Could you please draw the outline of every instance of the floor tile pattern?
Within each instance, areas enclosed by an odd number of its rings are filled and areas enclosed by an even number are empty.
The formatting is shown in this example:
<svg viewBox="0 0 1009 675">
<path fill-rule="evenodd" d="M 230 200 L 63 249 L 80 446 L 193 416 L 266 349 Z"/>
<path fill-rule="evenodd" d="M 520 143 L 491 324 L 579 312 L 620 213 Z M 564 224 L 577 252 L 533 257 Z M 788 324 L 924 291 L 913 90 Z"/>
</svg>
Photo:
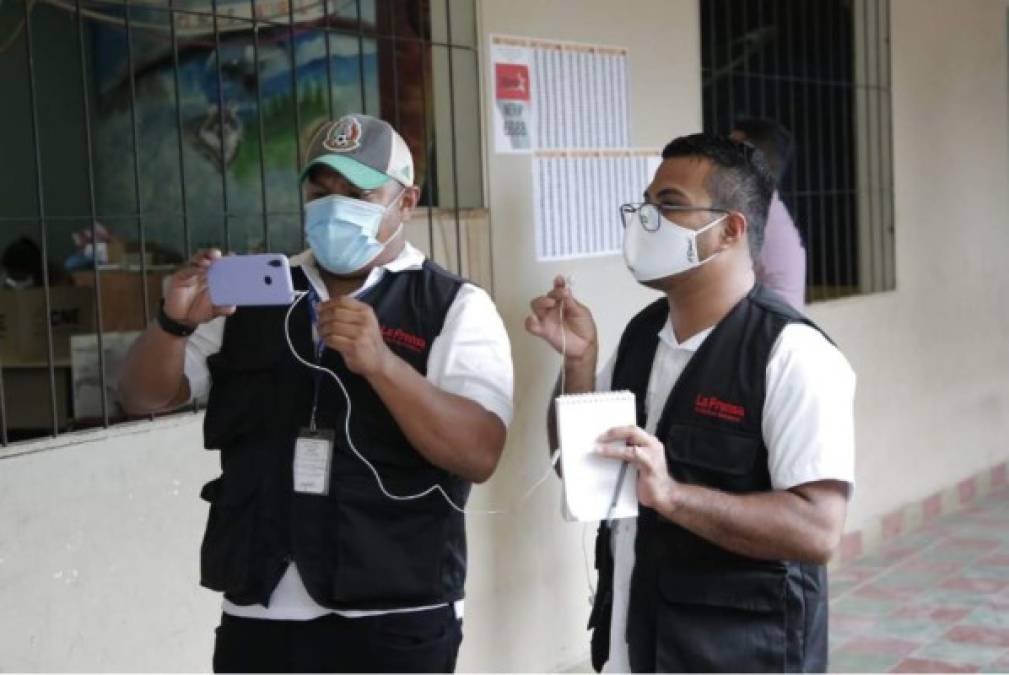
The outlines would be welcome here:
<svg viewBox="0 0 1009 675">
<path fill-rule="evenodd" d="M 919 530 L 893 539 L 879 550 L 831 572 L 830 671 L 839 672 L 1009 672 L 1009 490 L 1000 490 Z"/>
</svg>

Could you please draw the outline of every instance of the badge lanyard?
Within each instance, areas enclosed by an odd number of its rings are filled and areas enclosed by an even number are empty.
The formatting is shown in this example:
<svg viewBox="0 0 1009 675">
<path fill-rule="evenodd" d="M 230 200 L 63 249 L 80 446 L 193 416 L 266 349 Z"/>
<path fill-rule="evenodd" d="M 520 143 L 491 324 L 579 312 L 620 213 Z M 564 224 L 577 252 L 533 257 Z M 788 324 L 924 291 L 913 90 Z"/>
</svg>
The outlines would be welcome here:
<svg viewBox="0 0 1009 675">
<path fill-rule="evenodd" d="M 314 335 L 317 340 L 315 344 L 315 377 L 313 402 L 309 427 L 300 431 L 295 445 L 292 471 L 294 492 L 310 495 L 325 496 L 329 493 L 330 476 L 335 435 L 331 430 L 317 428 L 316 419 L 320 393 L 322 372 L 321 361 L 326 346 L 318 330 L 319 321 L 317 307 L 321 300 L 315 289 L 310 287 L 308 308 Z"/>
<path fill-rule="evenodd" d="M 308 309 L 313 330 L 313 338 L 318 340 L 315 346 L 315 361 L 317 366 L 320 366 L 323 354 L 325 350 L 325 343 L 319 332 L 319 322 L 317 306 L 322 300 L 310 283 Z M 317 430 L 316 418 L 320 392 L 322 372 L 316 369 L 314 381 L 314 393 L 309 428 L 314 434 Z"/>
</svg>

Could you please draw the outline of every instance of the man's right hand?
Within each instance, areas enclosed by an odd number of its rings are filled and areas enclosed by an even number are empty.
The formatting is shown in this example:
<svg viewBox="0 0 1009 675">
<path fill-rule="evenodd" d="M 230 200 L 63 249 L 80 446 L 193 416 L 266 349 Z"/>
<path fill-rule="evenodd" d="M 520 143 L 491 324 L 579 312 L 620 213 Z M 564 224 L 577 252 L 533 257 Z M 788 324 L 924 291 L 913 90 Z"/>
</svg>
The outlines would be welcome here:
<svg viewBox="0 0 1009 675">
<path fill-rule="evenodd" d="M 217 317 L 233 314 L 236 308 L 232 306 L 215 306 L 211 303 L 207 281 L 207 271 L 213 262 L 222 256 L 221 250 L 216 249 L 199 250 L 190 260 L 188 264 L 171 276 L 164 301 L 164 310 L 169 318 L 194 328 Z"/>
<path fill-rule="evenodd" d="M 531 303 L 532 313 L 526 318 L 525 325 L 528 332 L 543 339 L 565 356 L 568 363 L 581 361 L 587 358 L 594 363 L 597 350 L 597 331 L 591 312 L 587 307 L 576 301 L 563 276 L 555 277 L 553 288 L 546 295 L 535 298 Z M 563 327 L 561 320 L 563 306 Z"/>
</svg>

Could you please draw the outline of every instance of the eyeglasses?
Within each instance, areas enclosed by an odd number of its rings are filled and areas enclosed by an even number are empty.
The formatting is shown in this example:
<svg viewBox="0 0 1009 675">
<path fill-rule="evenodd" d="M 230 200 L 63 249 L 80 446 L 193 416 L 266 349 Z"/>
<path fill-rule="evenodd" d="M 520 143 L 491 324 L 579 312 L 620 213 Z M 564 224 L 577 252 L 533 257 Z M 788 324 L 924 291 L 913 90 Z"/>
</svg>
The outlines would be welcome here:
<svg viewBox="0 0 1009 675">
<path fill-rule="evenodd" d="M 657 204 L 648 202 L 640 203 L 626 203 L 619 207 L 623 224 L 625 228 L 635 225 L 639 225 L 648 232 L 654 232 L 658 230 L 661 224 L 663 214 L 686 213 L 701 211 L 713 212 L 729 215 L 730 211 L 725 209 L 714 207 L 680 206 Z"/>
</svg>

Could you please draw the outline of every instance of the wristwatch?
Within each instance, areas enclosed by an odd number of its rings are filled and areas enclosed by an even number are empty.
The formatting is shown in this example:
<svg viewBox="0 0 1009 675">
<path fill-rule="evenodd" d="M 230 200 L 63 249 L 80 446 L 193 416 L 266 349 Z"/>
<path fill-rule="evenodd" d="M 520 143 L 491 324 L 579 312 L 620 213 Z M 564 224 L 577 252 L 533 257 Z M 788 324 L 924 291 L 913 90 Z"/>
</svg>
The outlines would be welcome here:
<svg viewBox="0 0 1009 675">
<path fill-rule="evenodd" d="M 174 320 L 165 313 L 163 298 L 160 303 L 156 319 L 161 329 L 174 336 L 181 337 L 188 337 L 195 332 L 195 328 Z"/>
</svg>

